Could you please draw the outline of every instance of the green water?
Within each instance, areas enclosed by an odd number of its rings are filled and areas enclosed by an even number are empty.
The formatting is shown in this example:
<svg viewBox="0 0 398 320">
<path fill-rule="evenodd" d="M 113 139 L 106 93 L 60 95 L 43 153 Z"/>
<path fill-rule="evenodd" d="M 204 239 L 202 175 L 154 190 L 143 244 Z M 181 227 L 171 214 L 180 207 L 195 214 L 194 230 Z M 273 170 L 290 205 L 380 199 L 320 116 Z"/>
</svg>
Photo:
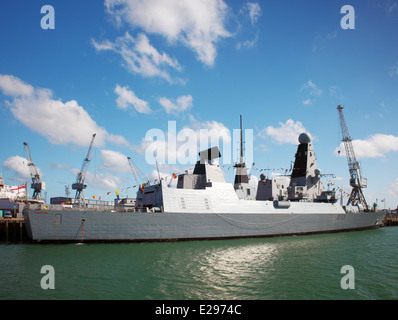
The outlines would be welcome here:
<svg viewBox="0 0 398 320">
<path fill-rule="evenodd" d="M 253 239 L 166 243 L 55 245 L 0 245 L 0 299 L 186 299 L 319 299 L 398 299 L 398 227 L 389 227 L 378 230 L 307 236 Z M 340 282 L 343 276 L 340 272 L 343 265 L 351 265 L 355 271 L 355 289 L 342 290 Z M 55 289 L 42 290 L 40 283 L 45 274 L 39 273 L 43 265 L 53 265 Z"/>
</svg>

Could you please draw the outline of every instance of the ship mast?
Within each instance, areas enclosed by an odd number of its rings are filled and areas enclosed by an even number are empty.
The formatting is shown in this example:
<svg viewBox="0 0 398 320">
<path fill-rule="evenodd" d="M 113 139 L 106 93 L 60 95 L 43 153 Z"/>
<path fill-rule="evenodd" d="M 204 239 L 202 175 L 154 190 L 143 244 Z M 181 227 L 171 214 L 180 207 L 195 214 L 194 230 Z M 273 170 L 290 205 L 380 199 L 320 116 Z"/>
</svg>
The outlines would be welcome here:
<svg viewBox="0 0 398 320">
<path fill-rule="evenodd" d="M 337 109 L 338 109 L 342 134 L 342 140 L 344 143 L 347 160 L 349 169 L 350 177 L 350 186 L 353 188 L 347 202 L 347 206 L 351 205 L 356 206 L 360 204 L 364 206 L 365 211 L 368 211 L 368 206 L 363 193 L 362 188 L 367 188 L 367 182 L 366 178 L 362 178 L 362 176 L 359 162 L 356 159 L 352 143 L 352 141 L 344 115 L 342 106 L 338 105 Z"/>
<path fill-rule="evenodd" d="M 243 160 L 243 146 L 242 119 L 242 115 L 240 115 L 240 157 L 239 162 L 234 165 L 235 169 L 236 169 L 234 185 L 235 190 L 239 188 L 240 188 L 241 184 L 244 183 L 249 183 L 248 178 L 246 165 L 244 161 Z"/>
<path fill-rule="evenodd" d="M 242 115 L 240 115 L 240 163 L 243 163 L 243 140 L 242 119 Z"/>
</svg>

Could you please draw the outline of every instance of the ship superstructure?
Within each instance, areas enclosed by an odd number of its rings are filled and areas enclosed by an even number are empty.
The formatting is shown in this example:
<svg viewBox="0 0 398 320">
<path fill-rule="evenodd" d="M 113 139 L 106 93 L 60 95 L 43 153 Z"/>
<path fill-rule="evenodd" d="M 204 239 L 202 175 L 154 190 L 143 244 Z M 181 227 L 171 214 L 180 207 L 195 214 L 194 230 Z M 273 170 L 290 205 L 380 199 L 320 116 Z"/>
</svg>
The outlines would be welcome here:
<svg viewBox="0 0 398 320">
<path fill-rule="evenodd" d="M 17 217 L 18 213 L 21 214 L 22 210 L 23 204 L 26 198 L 26 186 L 25 184 L 17 186 L 11 186 L 5 183 L 1 172 L 0 174 L 0 217 L 4 216 L 3 215 L 3 211 L 6 210 L 12 211 L 11 212 L 14 217 Z"/>
<path fill-rule="evenodd" d="M 299 143 L 298 148 L 295 156 L 295 160 L 290 182 L 288 189 L 288 198 L 291 200 L 307 199 L 313 201 L 317 200 L 322 201 L 320 184 L 321 172 L 317 165 L 313 145 L 311 142 L 311 138 L 308 133 L 301 133 L 298 139 Z"/>
</svg>

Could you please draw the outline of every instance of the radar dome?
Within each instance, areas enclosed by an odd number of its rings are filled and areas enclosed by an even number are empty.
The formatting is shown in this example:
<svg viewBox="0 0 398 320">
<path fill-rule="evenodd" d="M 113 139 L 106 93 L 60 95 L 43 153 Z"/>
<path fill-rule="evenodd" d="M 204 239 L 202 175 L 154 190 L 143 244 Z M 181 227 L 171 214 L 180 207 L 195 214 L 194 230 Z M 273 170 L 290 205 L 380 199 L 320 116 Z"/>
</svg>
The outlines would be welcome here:
<svg viewBox="0 0 398 320">
<path fill-rule="evenodd" d="M 311 138 L 309 134 L 307 133 L 301 133 L 298 139 L 300 144 L 309 143 L 311 142 Z"/>
</svg>

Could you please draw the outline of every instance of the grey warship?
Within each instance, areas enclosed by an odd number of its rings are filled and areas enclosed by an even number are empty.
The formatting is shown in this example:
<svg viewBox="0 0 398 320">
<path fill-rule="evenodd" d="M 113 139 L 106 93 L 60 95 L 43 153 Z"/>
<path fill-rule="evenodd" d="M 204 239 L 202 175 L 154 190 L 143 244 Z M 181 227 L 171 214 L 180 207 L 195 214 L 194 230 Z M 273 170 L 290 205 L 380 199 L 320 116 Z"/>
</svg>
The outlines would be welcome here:
<svg viewBox="0 0 398 320">
<path fill-rule="evenodd" d="M 157 184 L 139 187 L 134 207 L 115 206 L 114 210 L 99 210 L 83 208 L 67 208 L 57 205 L 46 207 L 31 204 L 25 208 L 23 213 L 29 237 L 35 242 L 119 242 L 142 241 L 164 241 L 261 237 L 296 235 L 337 232 L 371 229 L 379 228 L 386 213 L 371 211 L 365 208 L 358 202 L 344 206 L 338 202 L 334 191 L 321 191 L 320 184 L 321 173 L 317 166 L 314 149 L 309 135 L 303 132 L 299 137 L 299 141 L 289 185 L 282 185 L 276 177 L 267 179 L 263 174 L 259 178 L 256 194 L 249 184 L 246 167 L 241 159 L 235 166 L 236 174 L 234 185 L 226 182 L 222 170 L 215 160 L 222 156 L 217 147 L 202 151 L 192 173 L 185 173 L 178 176 L 177 187 L 170 187 L 162 180 Z"/>
</svg>

